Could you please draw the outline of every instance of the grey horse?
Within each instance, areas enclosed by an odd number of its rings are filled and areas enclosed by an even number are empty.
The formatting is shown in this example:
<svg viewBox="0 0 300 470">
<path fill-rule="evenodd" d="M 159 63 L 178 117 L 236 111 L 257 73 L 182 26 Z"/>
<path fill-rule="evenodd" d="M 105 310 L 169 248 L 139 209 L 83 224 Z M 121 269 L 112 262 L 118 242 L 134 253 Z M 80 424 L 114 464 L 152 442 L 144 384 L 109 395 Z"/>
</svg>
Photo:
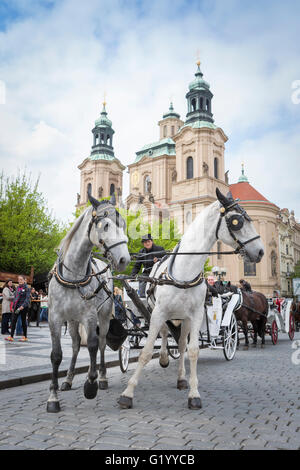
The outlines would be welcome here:
<svg viewBox="0 0 300 470">
<path fill-rule="evenodd" d="M 80 347 L 79 324 L 83 324 L 87 333 L 87 345 L 90 357 L 90 365 L 87 379 L 84 385 L 84 394 L 87 399 L 95 398 L 98 389 L 97 376 L 97 353 L 100 348 L 100 372 L 99 389 L 107 389 L 107 383 L 104 353 L 111 314 L 113 310 L 113 298 L 111 294 L 113 289 L 113 284 L 109 267 L 104 261 L 91 259 L 91 253 L 94 246 L 104 250 L 104 255 L 114 266 L 117 271 L 123 271 L 130 261 L 127 244 L 129 240 L 125 234 L 125 222 L 115 208 L 115 200 L 114 196 L 109 200 L 98 201 L 88 194 L 91 204 L 76 221 L 61 243 L 57 261 L 53 269 L 48 291 L 49 323 L 52 341 L 51 359 L 53 371 L 49 397 L 47 403 L 47 411 L 53 413 L 60 412 L 60 406 L 58 396 L 58 370 L 62 360 L 61 335 L 61 329 L 64 322 L 68 322 L 72 343 L 73 355 L 66 379 L 62 386 L 62 390 L 70 390 L 75 370 L 75 366 Z"/>
</svg>

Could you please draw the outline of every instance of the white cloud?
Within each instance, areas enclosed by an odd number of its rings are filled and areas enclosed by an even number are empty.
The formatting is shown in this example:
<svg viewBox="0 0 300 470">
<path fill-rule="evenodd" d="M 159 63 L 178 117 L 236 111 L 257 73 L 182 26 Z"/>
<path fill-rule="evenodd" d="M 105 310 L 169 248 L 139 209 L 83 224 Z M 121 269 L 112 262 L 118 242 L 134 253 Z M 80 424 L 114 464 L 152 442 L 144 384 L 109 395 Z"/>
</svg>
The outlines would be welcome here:
<svg viewBox="0 0 300 470">
<path fill-rule="evenodd" d="M 224 7 L 222 2 L 203 2 L 204 15 L 197 2 L 172 1 L 139 3 L 139 8 L 133 3 L 119 1 L 107 2 L 96 0 L 88 1 L 64 0 L 56 3 L 55 7 L 46 11 L 35 1 L 18 3 L 29 16 L 10 25 L 6 32 L 0 33 L 0 79 L 6 83 L 6 105 L 0 105 L 0 158 L 5 171 L 11 174 L 19 167 L 25 166 L 34 173 L 41 174 L 41 189 L 59 217 L 66 218 L 72 214 L 79 189 L 79 171 L 77 167 L 89 153 L 92 140 L 91 130 L 101 110 L 104 90 L 107 94 L 107 110 L 115 130 L 114 145 L 116 155 L 125 165 L 134 161 L 136 151 L 145 144 L 159 139 L 157 123 L 168 108 L 171 95 L 176 109 L 185 119 L 186 109 L 185 94 L 195 71 L 196 52 L 199 48 L 204 78 L 209 81 L 214 94 L 213 109 L 216 122 L 229 137 L 226 154 L 226 167 L 230 168 L 231 182 L 239 175 L 240 162 L 244 160 L 252 184 L 265 195 L 281 206 L 286 204 L 287 194 L 293 194 L 291 201 L 295 198 L 294 188 L 298 186 L 299 159 L 285 159 L 286 186 L 273 197 L 272 186 L 277 177 L 276 171 L 282 171 L 281 154 L 286 147 L 288 155 L 297 155 L 297 128 L 289 123 L 299 119 L 300 107 L 293 104 L 291 98 L 293 81 L 299 79 L 295 37 L 295 12 L 279 6 L 263 13 L 261 9 L 248 9 L 244 15 L 238 2 L 233 0 Z M 262 161 L 268 170 L 260 180 L 256 171 L 252 172 L 252 161 Z M 288 13 L 290 21 L 279 36 L 277 29 Z"/>
</svg>

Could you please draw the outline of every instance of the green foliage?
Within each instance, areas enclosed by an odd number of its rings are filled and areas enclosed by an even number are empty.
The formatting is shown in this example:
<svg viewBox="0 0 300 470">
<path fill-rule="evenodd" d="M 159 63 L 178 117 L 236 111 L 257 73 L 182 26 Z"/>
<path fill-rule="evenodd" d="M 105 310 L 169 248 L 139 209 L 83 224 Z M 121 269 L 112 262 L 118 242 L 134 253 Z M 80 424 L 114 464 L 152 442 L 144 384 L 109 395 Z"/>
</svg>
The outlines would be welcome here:
<svg viewBox="0 0 300 470">
<path fill-rule="evenodd" d="M 48 209 L 45 201 L 42 195 L 38 190 L 38 186 L 39 180 L 32 184 L 31 178 L 25 174 L 19 174 L 14 178 L 5 178 L 3 172 L 0 176 L 0 266 L 3 271 L 22 273 L 28 274 L 32 265 L 36 274 L 48 271 L 52 266 L 56 258 L 55 249 L 66 232 L 66 228 L 56 221 Z"/>
<path fill-rule="evenodd" d="M 300 278 L 300 261 L 299 261 L 295 264 L 294 268 L 294 272 L 292 273 L 291 274 L 291 278 Z"/>
</svg>

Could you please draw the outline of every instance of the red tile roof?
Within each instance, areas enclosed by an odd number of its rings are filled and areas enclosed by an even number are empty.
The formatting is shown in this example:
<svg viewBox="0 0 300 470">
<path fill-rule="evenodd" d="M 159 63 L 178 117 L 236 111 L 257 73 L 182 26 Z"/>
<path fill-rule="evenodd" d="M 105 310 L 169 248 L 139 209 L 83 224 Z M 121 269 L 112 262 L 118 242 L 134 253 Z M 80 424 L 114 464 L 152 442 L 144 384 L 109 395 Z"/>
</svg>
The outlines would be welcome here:
<svg viewBox="0 0 300 470">
<path fill-rule="evenodd" d="M 252 186 L 247 182 L 237 182 L 239 183 L 231 184 L 230 186 L 230 190 L 232 194 L 234 199 L 238 198 L 242 201 L 246 202 L 247 201 L 263 202 L 265 203 L 275 205 L 269 201 Z"/>
</svg>

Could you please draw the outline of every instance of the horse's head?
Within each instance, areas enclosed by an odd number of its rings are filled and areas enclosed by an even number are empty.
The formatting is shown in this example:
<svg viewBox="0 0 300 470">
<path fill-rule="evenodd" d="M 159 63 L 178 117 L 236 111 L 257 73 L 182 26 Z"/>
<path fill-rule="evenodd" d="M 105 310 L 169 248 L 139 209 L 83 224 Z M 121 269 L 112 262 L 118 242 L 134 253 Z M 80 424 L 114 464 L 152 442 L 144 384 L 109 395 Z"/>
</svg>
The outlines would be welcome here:
<svg viewBox="0 0 300 470">
<path fill-rule="evenodd" d="M 92 205 L 92 216 L 88 230 L 88 236 L 93 245 L 104 250 L 104 256 L 108 258 L 113 264 L 117 271 L 124 271 L 130 261 L 130 257 L 127 245 L 128 239 L 125 233 L 126 225 L 124 220 L 116 209 L 115 206 L 116 203 L 114 194 L 111 198 L 112 199 L 99 201 L 92 197 L 90 193 L 88 193 L 88 198 Z"/>
<path fill-rule="evenodd" d="M 230 246 L 237 249 L 237 252 L 250 261 L 258 263 L 262 258 L 264 254 L 264 247 L 254 227 L 251 219 L 245 210 L 239 205 L 237 200 L 234 200 L 230 191 L 225 197 L 217 187 L 216 191 L 217 197 L 220 203 L 220 216 L 216 232 L 217 239 L 219 239 Z"/>
</svg>

